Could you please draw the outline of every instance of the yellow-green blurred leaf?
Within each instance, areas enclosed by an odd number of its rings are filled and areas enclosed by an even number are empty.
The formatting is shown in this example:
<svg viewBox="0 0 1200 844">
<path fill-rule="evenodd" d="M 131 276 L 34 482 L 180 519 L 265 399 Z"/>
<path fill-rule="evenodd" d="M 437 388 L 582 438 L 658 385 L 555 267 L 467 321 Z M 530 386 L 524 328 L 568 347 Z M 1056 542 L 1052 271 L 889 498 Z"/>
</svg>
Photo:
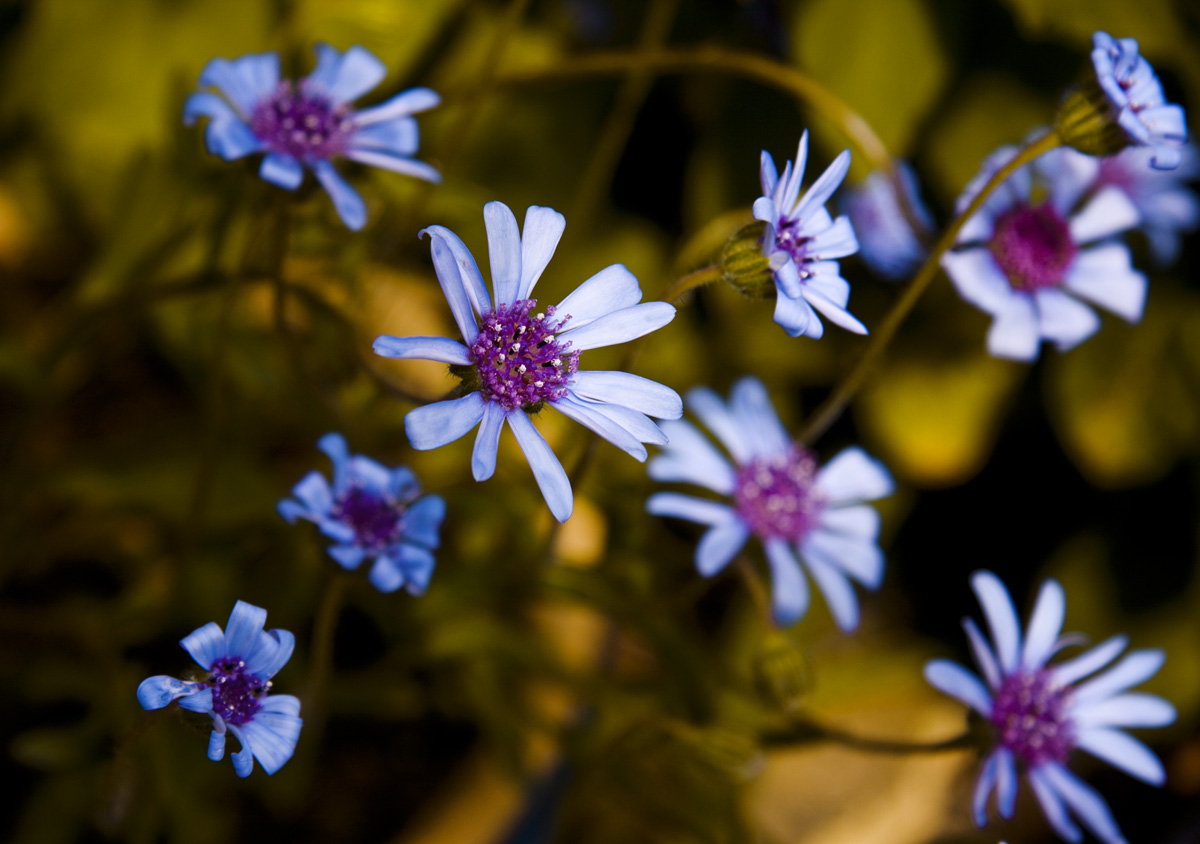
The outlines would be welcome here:
<svg viewBox="0 0 1200 844">
<path fill-rule="evenodd" d="M 920 0 L 815 0 L 802 5 L 792 24 L 795 61 L 851 104 L 874 128 L 891 151 L 902 153 L 909 148 L 918 125 L 946 83 L 949 63 L 925 3 Z"/>
</svg>

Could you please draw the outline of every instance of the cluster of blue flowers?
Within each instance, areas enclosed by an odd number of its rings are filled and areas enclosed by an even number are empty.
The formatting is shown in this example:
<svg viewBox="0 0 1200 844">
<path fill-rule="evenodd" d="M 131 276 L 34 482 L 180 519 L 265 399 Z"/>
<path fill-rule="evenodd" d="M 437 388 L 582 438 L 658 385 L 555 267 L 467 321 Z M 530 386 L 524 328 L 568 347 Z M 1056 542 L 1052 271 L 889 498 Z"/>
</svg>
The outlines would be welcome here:
<svg viewBox="0 0 1200 844">
<path fill-rule="evenodd" d="M 690 391 L 685 405 L 704 428 L 682 419 L 685 403 L 672 388 L 628 372 L 581 369 L 583 352 L 640 338 L 672 322 L 676 307 L 665 301 L 644 302 L 638 279 L 621 263 L 605 267 L 556 304 L 540 304 L 534 290 L 564 234 L 565 218 L 550 207 L 531 206 L 521 227 L 509 206 L 497 200 L 484 205 L 491 288 L 461 238 L 440 225 L 426 227 L 433 267 L 461 338 L 380 335 L 373 346 L 381 357 L 441 361 L 463 382 L 454 397 L 415 408 L 404 419 L 414 449 L 441 448 L 477 428 L 470 465 L 477 482 L 493 476 L 505 424 L 516 438 L 553 517 L 565 522 L 575 508 L 571 479 L 530 418 L 549 405 L 640 461 L 648 461 L 650 479 L 702 488 L 708 495 L 658 491 L 645 502 L 648 513 L 704 525 L 695 549 L 695 567 L 705 578 L 717 574 L 757 536 L 771 577 L 773 621 L 788 626 L 806 615 L 814 582 L 838 627 L 851 632 L 860 620 L 854 583 L 873 591 L 884 579 L 879 512 L 869 504 L 893 493 L 888 469 L 859 448 L 849 447 L 825 461 L 787 432 L 762 381 L 748 375 L 734 384 L 727 401 L 707 386 Z M 1092 60 L 1110 127 L 1120 127 L 1128 149 L 1103 159 L 1061 146 L 1013 172 L 962 225 L 953 249 L 938 257 L 962 298 L 993 316 L 986 347 L 996 356 L 1033 361 L 1044 339 L 1065 351 L 1099 330 L 1091 303 L 1134 323 L 1142 316 L 1148 285 L 1119 236 L 1140 227 L 1159 262 L 1176 255 L 1180 233 L 1200 223 L 1200 201 L 1182 185 L 1200 166 L 1187 140 L 1182 108 L 1164 102 L 1161 87 L 1133 41 L 1096 33 Z M 1092 680 L 1126 647 L 1122 636 L 1054 665 L 1050 659 L 1077 640 L 1061 635 L 1066 597 L 1055 581 L 1044 584 L 1024 637 L 1007 589 L 993 573 L 979 571 L 971 581 L 987 616 L 991 644 L 969 618 L 963 623 L 983 680 L 955 663 L 937 659 L 925 667 L 929 683 L 967 704 L 993 727 L 994 742 L 975 791 L 974 816 L 982 826 L 992 793 L 1002 817 L 1013 815 L 1019 770 L 1023 771 L 1051 825 L 1065 840 L 1080 840 L 1074 817 L 1108 844 L 1124 841 L 1104 800 L 1065 766 L 1077 747 L 1153 785 L 1163 782 L 1163 767 L 1145 746 L 1116 728 L 1167 725 L 1176 717 L 1169 702 L 1127 690 L 1152 676 L 1165 660 L 1162 651 L 1135 651 Z M 320 44 L 315 71 L 298 82 L 280 81 L 278 56 L 270 53 L 209 62 L 185 108 L 185 122 L 205 118 L 208 149 L 227 160 L 263 152 L 260 175 L 278 186 L 294 190 L 311 169 L 349 229 L 366 225 L 364 201 L 330 164 L 338 156 L 436 182 L 438 171 L 415 159 L 419 137 L 414 114 L 438 105 L 436 93 L 419 87 L 357 112 L 350 104 L 387 75 L 381 62 L 360 46 L 343 52 Z M 844 203 L 847 213 L 834 217 L 826 207 L 848 172 L 851 154 L 846 150 L 805 190 L 809 136 L 802 134 L 795 158 L 780 171 L 764 150 L 753 216 L 765 225 L 760 247 L 775 287 L 774 319 L 790 337 L 821 338 L 825 320 L 864 335 L 868 328 L 847 310 L 851 290 L 837 261 L 859 252 L 881 276 L 902 277 L 928 258 L 933 224 L 909 167 L 872 175 Z M 350 453 L 344 437 L 332 432 L 318 442 L 333 464 L 332 484 L 314 470 L 278 506 L 285 520 L 308 520 L 333 542 L 327 553 L 345 570 L 370 562 L 369 581 L 382 592 L 424 593 L 430 584 L 447 503 L 422 489 L 414 473 Z M 212 717 L 209 758 L 221 759 L 229 732 L 242 746 L 232 757 L 238 775 L 249 775 L 254 757 L 271 774 L 292 756 L 301 728 L 297 698 L 268 694 L 272 678 L 290 657 L 295 639 L 284 630 L 263 631 L 265 611 L 239 600 L 224 631 L 210 622 L 180 642 L 207 674 L 202 680 L 149 677 L 137 691 L 145 709 L 173 704 Z M 1019 150 L 1005 146 L 988 158 L 957 204 L 960 215 Z"/>
</svg>

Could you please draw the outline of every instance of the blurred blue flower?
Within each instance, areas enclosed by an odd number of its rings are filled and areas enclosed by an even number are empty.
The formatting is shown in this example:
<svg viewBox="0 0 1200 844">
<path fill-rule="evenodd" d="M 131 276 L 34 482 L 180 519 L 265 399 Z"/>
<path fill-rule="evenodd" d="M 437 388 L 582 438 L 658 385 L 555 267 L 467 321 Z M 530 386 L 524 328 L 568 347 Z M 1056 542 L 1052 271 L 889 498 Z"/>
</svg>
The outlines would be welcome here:
<svg viewBox="0 0 1200 844">
<path fill-rule="evenodd" d="M 283 499 L 278 506 L 280 514 L 291 523 L 300 517 L 316 524 L 324 534 L 338 542 L 328 549 L 330 556 L 345 569 L 355 570 L 366 557 L 374 560 L 368 579 L 380 592 L 392 592 L 404 586 L 410 594 L 419 595 L 425 591 L 435 566 L 433 551 L 439 547 L 439 531 L 445 516 L 445 501 L 437 495 L 421 495 L 420 485 L 413 472 L 404 466 L 391 470 L 362 455 L 350 455 L 343 436 L 331 433 L 322 437 L 317 446 L 332 459 L 334 467 L 333 489 L 319 472 L 311 472 L 293 488 L 294 499 Z"/>
<path fill-rule="evenodd" d="M 1167 266 L 1176 260 L 1180 251 L 1182 233 L 1194 231 L 1200 223 L 1200 197 L 1185 185 L 1200 176 L 1200 154 L 1194 145 L 1187 145 L 1182 150 L 1181 164 L 1177 168 L 1165 171 L 1152 167 L 1153 150 L 1146 147 L 1130 147 L 1113 156 L 1101 159 L 1097 179 L 1097 189 L 1109 184 L 1123 191 L 1135 205 L 1141 217 L 1139 228 L 1147 237 L 1152 258 L 1160 266 Z"/>
<path fill-rule="evenodd" d="M 1151 164 L 1158 169 L 1173 169 L 1181 162 L 1181 146 L 1187 139 L 1185 112 L 1181 106 L 1167 103 L 1160 82 L 1148 62 L 1139 54 L 1137 40 L 1130 38 L 1114 39 L 1102 30 L 1093 34 L 1092 61 L 1098 83 L 1108 99 L 1117 121 L 1133 143 L 1152 148 Z"/>
<path fill-rule="evenodd" d="M 1112 237 L 1139 224 L 1138 210 L 1122 191 L 1108 185 L 1089 195 L 1099 172 L 1100 160 L 1066 148 L 1056 148 L 1017 171 L 993 193 L 960 232 L 956 249 L 943 255 L 941 263 L 963 298 L 994 317 L 987 339 L 988 350 L 993 356 L 1021 360 L 1035 360 L 1043 337 L 1066 351 L 1093 334 L 1099 327 L 1099 317 L 1080 298 L 1099 305 L 1133 323 L 1142 317 L 1147 287 L 1146 277 L 1132 268 L 1128 247 Z M 958 201 L 957 210 L 961 213 L 988 179 L 1015 155 L 1016 147 L 1002 147 L 990 156 Z"/>
<path fill-rule="evenodd" d="M 405 417 L 405 428 L 415 449 L 435 449 L 463 436 L 481 422 L 472 457 L 472 472 L 478 482 L 494 474 L 501 428 L 507 422 L 530 465 L 552 514 L 564 522 L 573 511 L 573 494 L 563 466 L 528 417 L 548 404 L 642 461 L 648 456 L 643 443 L 664 444 L 667 438 L 648 417 L 674 419 L 682 415 L 682 401 L 673 390 L 642 377 L 619 371 L 578 371 L 579 354 L 585 350 L 627 342 L 662 327 L 673 319 L 676 308 L 665 302 L 640 303 L 642 292 L 635 276 L 623 265 L 613 264 L 588 279 L 556 306 L 540 307 L 530 294 L 553 254 L 565 226 L 565 218 L 551 208 L 532 206 L 526 212 L 523 235 L 511 210 L 499 201 L 484 206 L 495 301 L 494 305 L 471 253 L 455 234 L 442 226 L 427 227 L 435 270 L 465 344 L 448 338 L 380 336 L 374 343 L 375 352 L 389 358 L 430 359 L 449 363 L 470 392 L 461 398 L 416 408 Z"/>
<path fill-rule="evenodd" d="M 976 825 L 985 825 L 988 799 L 995 789 L 1000 816 L 1010 819 L 1015 807 L 1018 767 L 1022 768 L 1049 822 L 1061 837 L 1074 843 L 1083 836 L 1068 814 L 1068 808 L 1095 836 L 1108 844 L 1123 844 L 1124 839 L 1104 799 L 1065 767 L 1070 751 L 1078 747 L 1150 784 L 1161 785 L 1166 775 L 1157 757 L 1139 741 L 1114 728 L 1166 726 L 1175 720 L 1174 706 L 1158 696 L 1126 690 L 1154 676 L 1165 660 L 1162 650 L 1132 650 L 1116 666 L 1084 683 L 1078 682 L 1112 662 L 1128 644 L 1125 636 L 1116 636 L 1070 660 L 1051 666 L 1047 660 L 1077 637 L 1060 637 L 1066 601 L 1061 585 L 1050 579 L 1043 584 L 1023 641 L 1016 609 L 1003 583 L 989 571 L 975 572 L 971 583 L 988 619 L 992 642 L 990 646 L 972 619 L 963 621 L 975 660 L 987 684 L 955 661 L 933 660 L 925 666 L 925 676 L 933 686 L 970 706 L 993 726 L 995 746 L 984 765 L 975 789 L 973 807 Z"/>
<path fill-rule="evenodd" d="M 875 171 L 845 196 L 843 206 L 857 235 L 862 259 L 874 273 L 890 280 L 899 280 L 912 274 L 929 253 L 923 241 L 933 232 L 933 220 L 918 194 L 916 177 L 908 163 L 897 161 L 895 178 L 882 171 Z M 916 232 L 897 195 L 896 184 L 898 180 L 903 191 L 904 199 L 920 228 Z"/>
<path fill-rule="evenodd" d="M 763 542 L 773 581 L 773 614 L 780 624 L 791 624 L 806 614 L 810 593 L 796 553 L 821 590 L 839 627 L 848 631 L 858 626 L 858 607 L 849 577 L 871 590 L 881 585 L 885 560 L 877 542 L 880 521 L 876 510 L 862 503 L 890 495 L 894 486 L 887 470 L 857 447 L 844 450 L 821 468 L 811 453 L 791 440 L 779 420 L 761 381 L 747 376 L 734 385 L 728 405 L 711 389 L 696 388 L 687 395 L 688 406 L 720 441 L 734 460 L 733 466 L 692 424 L 685 421 L 663 423 L 670 441 L 648 465 L 649 476 L 659 481 L 695 483 L 732 500 L 730 504 L 673 492 L 656 493 L 648 499 L 646 509 L 653 514 L 683 519 L 711 526 L 697 545 L 695 560 L 698 571 L 708 578 L 726 566 L 753 533 Z"/>
<path fill-rule="evenodd" d="M 292 695 L 269 695 L 270 678 L 284 666 L 294 650 L 294 637 L 288 630 L 263 630 L 267 611 L 239 600 L 232 611 L 225 632 L 213 621 L 191 633 L 179 643 L 209 675 L 204 680 L 186 681 L 163 675 L 147 678 L 138 686 L 137 698 L 145 710 L 161 709 L 177 699 L 181 708 L 210 715 L 213 722 L 207 756 L 216 762 L 223 758 L 227 733 L 234 734 L 242 748 L 231 756 L 238 777 L 249 776 L 256 758 L 267 775 L 278 771 L 292 756 L 301 730 L 300 701 Z"/>
<path fill-rule="evenodd" d="M 436 106 L 441 98 L 429 88 L 412 88 L 374 107 L 356 111 L 350 103 L 380 83 L 386 75 L 385 65 L 367 49 L 356 45 L 343 52 L 323 43 L 316 45 L 317 67 L 300 82 L 279 79 L 279 55 L 273 52 L 246 55 L 231 61 L 219 57 L 208 62 L 198 80 L 202 90 L 190 96 L 184 106 L 184 123 L 190 126 L 202 115 L 209 118 L 205 137 L 209 151 L 229 161 L 257 152 L 265 152 L 260 169 L 261 178 L 292 191 L 302 183 L 305 166 L 311 170 L 331 198 L 341 219 L 352 230 L 360 230 L 366 223 L 366 207 L 361 197 L 337 172 L 329 160 L 338 156 L 438 183 L 442 179 L 436 168 L 412 158 L 418 147 L 418 126 L 412 115 Z"/>
<path fill-rule="evenodd" d="M 763 240 L 763 253 L 769 260 L 777 291 L 774 319 L 791 336 L 822 337 L 823 325 L 814 308 L 836 324 L 856 333 L 866 334 L 868 329 L 845 309 L 849 299 L 849 283 L 840 276 L 840 268 L 835 259 L 854 254 L 859 247 L 850 220 L 844 215 L 834 220 L 824 206 L 842 181 L 849 167 L 850 153 L 844 150 L 802 197 L 800 191 L 807 158 L 808 135 L 806 130 L 800 139 L 794 170 L 791 160 L 779 174 L 770 154 L 764 150 L 761 155 L 760 174 L 763 195 L 753 205 L 754 218 L 768 223 Z"/>
</svg>

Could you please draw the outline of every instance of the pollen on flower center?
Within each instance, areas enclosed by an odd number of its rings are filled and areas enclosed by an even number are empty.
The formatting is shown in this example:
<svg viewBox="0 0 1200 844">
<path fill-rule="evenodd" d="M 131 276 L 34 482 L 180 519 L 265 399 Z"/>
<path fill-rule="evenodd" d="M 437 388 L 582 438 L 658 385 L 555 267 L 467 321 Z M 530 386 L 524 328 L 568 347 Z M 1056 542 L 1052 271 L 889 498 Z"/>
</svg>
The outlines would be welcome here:
<svg viewBox="0 0 1200 844">
<path fill-rule="evenodd" d="M 335 107 L 325 94 L 310 89 L 303 81 L 296 85 L 288 81 L 282 81 L 271 96 L 265 98 L 256 105 L 250 117 L 251 131 L 273 152 L 287 154 L 303 161 L 325 159 L 345 151 L 354 128 L 349 107 L 343 105 Z"/>
<path fill-rule="evenodd" d="M 357 486 L 351 486 L 335 503 L 331 516 L 355 530 L 355 543 L 370 550 L 381 550 L 399 537 L 401 531 L 400 520 L 402 508 L 386 496 L 366 490 Z"/>
<path fill-rule="evenodd" d="M 760 538 L 782 538 L 791 541 L 800 541 L 817 523 L 826 502 L 813 488 L 817 470 L 816 459 L 805 449 L 794 447 L 786 453 L 759 458 L 739 469 L 736 477 L 734 494 L 736 510 Z"/>
<path fill-rule="evenodd" d="M 507 410 L 530 409 L 544 402 L 564 397 L 571 376 L 577 371 L 579 352 L 570 351 L 570 342 L 559 340 L 556 335 L 570 317 L 554 320 L 554 307 L 547 307 L 544 312 L 536 312 L 536 300 L 527 299 L 500 306 L 482 315 L 479 333 L 470 348 L 470 356 L 480 378 L 480 390 L 485 401 L 496 403 Z"/>
<path fill-rule="evenodd" d="M 808 244 L 813 238 L 802 233 L 802 225 L 800 220 L 783 220 L 776 234 L 776 243 L 779 248 L 789 254 L 798 266 L 811 259 L 807 254 Z"/>
<path fill-rule="evenodd" d="M 1015 290 L 1031 292 L 1061 283 L 1078 250 L 1071 236 L 1068 224 L 1050 204 L 1046 203 L 1033 207 L 1021 203 L 1007 211 L 996 220 L 994 232 L 987 246 Z"/>
<path fill-rule="evenodd" d="M 213 712 L 229 723 L 239 726 L 251 720 L 261 707 L 262 698 L 270 683 L 246 673 L 244 661 L 236 658 L 224 658 L 211 667 L 211 676 L 206 683 L 212 692 Z"/>
<path fill-rule="evenodd" d="M 1007 677 L 995 695 L 990 719 L 997 731 L 999 742 L 1026 764 L 1033 765 L 1049 761 L 1063 763 L 1074 744 L 1073 725 L 1067 713 L 1069 689 L 1053 685 L 1053 670 L 1043 669 L 1032 673 L 1021 671 Z"/>
</svg>

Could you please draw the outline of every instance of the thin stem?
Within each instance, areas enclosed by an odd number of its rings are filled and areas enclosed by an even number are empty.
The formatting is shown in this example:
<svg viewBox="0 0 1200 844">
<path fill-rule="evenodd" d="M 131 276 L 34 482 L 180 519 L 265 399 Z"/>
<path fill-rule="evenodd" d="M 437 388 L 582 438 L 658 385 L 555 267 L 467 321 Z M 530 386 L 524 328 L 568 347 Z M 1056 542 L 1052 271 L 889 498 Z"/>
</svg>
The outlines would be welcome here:
<svg viewBox="0 0 1200 844">
<path fill-rule="evenodd" d="M 312 664 L 307 688 L 304 697 L 310 725 L 314 714 L 319 723 L 323 722 L 326 696 L 332 669 L 334 640 L 339 617 L 344 604 L 348 578 L 342 571 L 333 571 L 321 598 L 315 618 L 311 656 Z"/>
<path fill-rule="evenodd" d="M 758 572 L 744 555 L 739 554 L 735 560 L 735 566 L 739 575 L 744 582 L 755 606 L 763 620 L 767 630 L 774 630 L 777 626 L 771 606 L 769 591 Z"/>
<path fill-rule="evenodd" d="M 993 175 L 962 213 L 957 216 L 941 235 L 923 265 L 878 328 L 873 331 L 869 345 L 851 372 L 815 412 L 799 438 L 801 442 L 811 444 L 833 424 L 866 380 L 905 319 L 938 273 L 941 256 L 953 246 L 960 230 L 971 219 L 997 187 L 1009 178 L 1014 172 L 1062 143 L 1060 137 L 1052 130 L 1028 144 L 1010 161 Z"/>
<path fill-rule="evenodd" d="M 602 52 L 565 60 L 545 68 L 515 70 L 500 74 L 495 85 L 507 87 L 555 82 L 578 77 L 603 76 L 639 70 L 661 74 L 703 72 L 728 74 L 753 80 L 790 94 L 832 120 L 873 167 L 891 172 L 894 165 L 885 145 L 866 121 L 837 96 L 810 77 L 793 68 L 756 54 L 707 45 L 696 47 L 669 48 L 650 52 Z"/>
<path fill-rule="evenodd" d="M 661 301 L 673 303 L 690 290 L 721 280 L 722 276 L 722 269 L 716 265 L 710 265 L 690 273 L 678 279 L 670 285 L 664 293 L 659 297 Z"/>
<path fill-rule="evenodd" d="M 796 720 L 789 731 L 763 735 L 764 746 L 781 746 L 819 742 L 829 742 L 839 744 L 854 750 L 869 753 L 897 755 L 940 753 L 973 748 L 978 744 L 976 734 L 968 732 L 938 742 L 908 742 L 864 737 L 806 720 Z"/>
</svg>

